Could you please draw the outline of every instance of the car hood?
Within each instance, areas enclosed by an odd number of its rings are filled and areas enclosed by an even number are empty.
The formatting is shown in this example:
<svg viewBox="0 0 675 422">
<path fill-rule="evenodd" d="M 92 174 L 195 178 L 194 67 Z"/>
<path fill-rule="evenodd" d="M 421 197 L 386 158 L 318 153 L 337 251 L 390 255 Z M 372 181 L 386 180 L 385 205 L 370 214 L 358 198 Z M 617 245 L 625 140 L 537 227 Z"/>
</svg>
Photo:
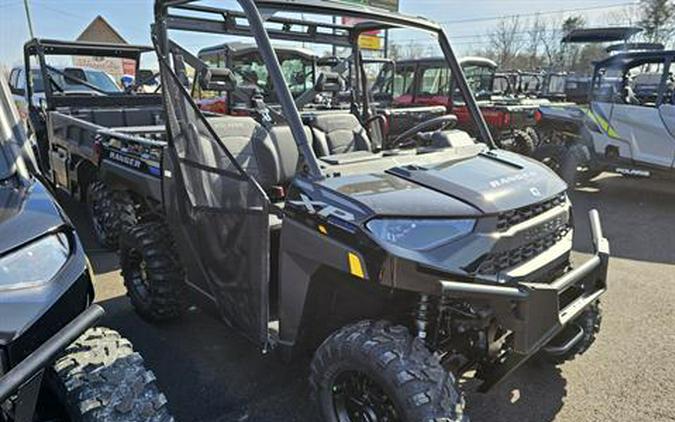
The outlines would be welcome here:
<svg viewBox="0 0 675 422">
<path fill-rule="evenodd" d="M 45 186 L 37 180 L 25 186 L 11 181 L 7 181 L 0 185 L 0 255 L 22 245 L 64 224 L 64 217 L 59 207 L 55 203 Z"/>
<path fill-rule="evenodd" d="M 476 216 L 494 214 L 527 206 L 549 199 L 565 191 L 567 186 L 555 173 L 541 163 L 510 152 L 493 150 L 460 159 L 422 166 L 410 165 L 391 168 L 383 173 L 351 176 L 324 180 L 320 184 L 348 197 L 369 209 L 371 214 L 393 216 L 443 217 Z"/>
</svg>

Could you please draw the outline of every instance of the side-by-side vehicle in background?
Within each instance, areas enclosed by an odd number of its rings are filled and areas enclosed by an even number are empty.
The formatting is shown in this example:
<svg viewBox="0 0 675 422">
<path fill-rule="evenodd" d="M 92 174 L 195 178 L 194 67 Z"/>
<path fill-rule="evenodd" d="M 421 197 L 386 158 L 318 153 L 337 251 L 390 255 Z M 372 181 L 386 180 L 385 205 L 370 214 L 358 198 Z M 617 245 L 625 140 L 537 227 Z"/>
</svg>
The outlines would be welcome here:
<svg viewBox="0 0 675 422">
<path fill-rule="evenodd" d="M 144 367 L 143 358 L 133 350 L 131 343 L 112 330 L 94 326 L 104 310 L 94 303 L 93 277 L 82 245 L 72 225 L 56 202 L 39 174 L 32 150 L 4 77 L 0 74 L 0 422 L 76 422 L 89 421 L 172 422 L 164 396 L 157 388 L 154 375 Z"/>
<path fill-rule="evenodd" d="M 256 45 L 251 43 L 232 42 L 205 48 L 199 51 L 197 57 L 211 67 L 231 69 L 234 73 L 240 88 L 248 85 L 252 89 L 258 89 L 267 105 L 277 103 L 274 87 Z M 318 57 L 310 49 L 276 45 L 275 49 L 290 90 L 295 98 L 307 92 L 314 86 Z M 193 97 L 197 98 L 197 103 L 202 110 L 222 114 L 228 114 L 232 111 L 237 112 L 239 100 L 222 92 L 211 92 L 202 90 L 198 84 L 193 84 Z"/>
<path fill-rule="evenodd" d="M 177 318 L 190 301 L 216 309 L 221 318 L 267 352 L 275 349 L 288 358 L 314 353 L 309 384 L 321 419 L 329 421 L 467 421 L 457 379 L 473 369 L 487 391 L 536 353 L 558 364 L 589 349 L 600 327 L 599 299 L 607 289 L 608 248 L 596 211 L 590 214 L 595 250 L 591 258 L 574 268 L 570 263 L 573 231 L 571 209 L 564 182 L 546 166 L 516 154 L 493 148 L 493 139 L 442 27 L 425 19 L 337 1 L 237 0 L 241 10 L 214 8 L 212 2 L 156 0 L 153 37 L 160 65 L 166 118 L 166 146 L 161 163 L 162 209 L 150 220 L 125 229 L 120 242 L 121 269 L 132 303 L 143 318 L 156 321 Z M 383 125 L 366 90 L 351 97 L 352 107 L 303 111 L 304 99 L 293 97 L 270 39 L 328 45 L 351 50 L 355 86 L 366 86 L 358 40 L 361 34 L 383 30 L 418 32 L 438 41 L 458 91 L 475 125 L 475 138 L 453 127 L 458 119 L 450 114 L 422 122 L 398 139 L 409 148 L 384 149 L 376 142 L 377 125 Z M 213 115 L 200 110 L 183 83 L 195 61 L 176 47 L 175 34 L 184 31 L 254 38 L 279 102 L 270 107 L 256 94 L 254 111 L 247 116 Z M 231 68 L 207 68 L 205 86 L 216 84 L 229 93 L 237 92 L 239 82 Z M 345 89 L 333 71 L 319 72 L 313 91 L 331 94 Z M 331 24 L 333 17 L 357 18 L 354 25 Z"/>
<path fill-rule="evenodd" d="M 659 177 L 672 178 L 675 172 L 675 51 L 655 51 L 617 53 L 595 64 L 589 107 L 541 107 L 540 133 L 545 134 L 545 143 L 535 153 L 535 157 L 550 165 L 572 186 L 578 183 L 587 181 L 604 171 L 610 171 L 628 176 Z"/>
<path fill-rule="evenodd" d="M 446 108 L 446 113 L 454 114 L 458 120 L 457 127 L 475 136 L 478 132 L 466 104 L 453 83 L 452 73 L 443 58 L 404 60 L 383 67 L 371 91 L 375 99 L 384 104 L 389 104 L 391 109 L 415 106 L 442 106 Z M 509 94 L 494 91 L 497 65 L 493 60 L 477 57 L 467 57 L 460 60 L 461 66 L 494 139 L 500 147 L 523 154 L 530 154 L 539 142 L 535 130 L 537 104 L 528 102 Z"/>
<path fill-rule="evenodd" d="M 24 48 L 25 66 L 15 76 L 15 95 L 24 95 L 29 125 L 35 136 L 37 157 L 41 171 L 50 183 L 87 204 L 98 241 L 104 246 L 116 249 L 121 227 L 136 222 L 142 213 L 148 213 L 161 199 L 159 181 L 161 141 L 165 129 L 161 94 L 145 93 L 142 87 L 156 83 L 157 74 L 140 69 L 141 56 L 152 51 L 150 47 L 116 44 L 34 39 L 26 43 Z M 57 67 L 52 64 L 73 56 L 88 58 L 92 61 L 109 59 L 130 61 L 135 67 L 136 82 L 123 89 L 105 72 L 75 67 Z M 137 139 L 137 135 L 144 135 L 141 143 L 128 144 L 129 140 Z"/>
</svg>

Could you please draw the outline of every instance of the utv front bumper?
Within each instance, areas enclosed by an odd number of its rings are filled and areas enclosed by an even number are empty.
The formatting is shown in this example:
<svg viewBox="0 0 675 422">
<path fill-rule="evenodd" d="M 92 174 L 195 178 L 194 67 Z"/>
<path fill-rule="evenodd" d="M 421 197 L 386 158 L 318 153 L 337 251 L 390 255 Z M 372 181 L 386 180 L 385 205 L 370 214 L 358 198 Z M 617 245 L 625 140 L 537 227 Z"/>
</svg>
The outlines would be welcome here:
<svg viewBox="0 0 675 422">
<path fill-rule="evenodd" d="M 504 362 L 495 367 L 480 389 L 487 390 L 523 363 L 531 356 L 545 346 L 555 337 L 572 321 L 597 300 L 605 292 L 609 257 L 609 244 L 603 235 L 599 215 L 596 210 L 592 210 L 589 214 L 594 250 L 592 258 L 573 270 L 552 281 L 520 283 L 513 286 L 490 285 L 448 281 L 440 281 L 443 296 L 450 298 L 464 297 L 485 300 L 491 303 L 496 312 L 498 323 L 513 333 L 512 351 L 511 356 Z M 573 339 L 561 348 L 573 346 Z"/>
</svg>

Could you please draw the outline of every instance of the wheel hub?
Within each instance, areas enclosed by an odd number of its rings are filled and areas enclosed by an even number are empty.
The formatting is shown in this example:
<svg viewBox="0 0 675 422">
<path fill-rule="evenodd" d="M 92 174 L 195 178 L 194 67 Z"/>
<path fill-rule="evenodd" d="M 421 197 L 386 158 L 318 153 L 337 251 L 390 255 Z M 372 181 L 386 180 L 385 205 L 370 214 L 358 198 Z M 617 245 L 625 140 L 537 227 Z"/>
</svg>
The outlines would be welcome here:
<svg viewBox="0 0 675 422">
<path fill-rule="evenodd" d="M 344 373 L 337 377 L 333 387 L 333 396 L 336 414 L 340 422 L 391 422 L 399 420 L 398 414 L 392 401 L 383 389 L 372 379 L 365 374 L 354 371 Z"/>
</svg>

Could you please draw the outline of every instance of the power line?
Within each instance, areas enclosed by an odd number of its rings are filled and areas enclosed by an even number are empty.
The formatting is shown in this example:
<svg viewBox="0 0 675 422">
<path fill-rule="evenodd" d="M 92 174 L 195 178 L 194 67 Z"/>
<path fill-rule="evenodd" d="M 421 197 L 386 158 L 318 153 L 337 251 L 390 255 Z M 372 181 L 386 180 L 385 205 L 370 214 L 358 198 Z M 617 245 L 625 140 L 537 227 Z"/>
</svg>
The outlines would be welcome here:
<svg viewBox="0 0 675 422">
<path fill-rule="evenodd" d="M 446 21 L 439 22 L 444 25 L 450 25 L 464 23 L 483 22 L 513 18 L 530 17 L 577 12 L 597 10 L 630 6 L 634 6 L 638 4 L 634 1 L 632 2 L 622 3 L 610 5 L 584 7 L 564 9 L 554 11 L 542 12 L 537 12 L 521 14 L 505 15 L 481 18 L 471 18 Z"/>
</svg>

